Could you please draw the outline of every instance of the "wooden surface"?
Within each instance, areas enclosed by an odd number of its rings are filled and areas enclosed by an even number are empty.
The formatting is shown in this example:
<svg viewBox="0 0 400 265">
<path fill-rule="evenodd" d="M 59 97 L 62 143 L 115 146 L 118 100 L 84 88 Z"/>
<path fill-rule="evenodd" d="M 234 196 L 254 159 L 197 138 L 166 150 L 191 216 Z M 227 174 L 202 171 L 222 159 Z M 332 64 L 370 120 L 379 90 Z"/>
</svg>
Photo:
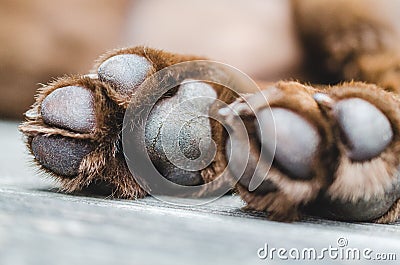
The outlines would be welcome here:
<svg viewBox="0 0 400 265">
<path fill-rule="evenodd" d="M 112 200 L 100 198 L 67 195 L 55 192 L 52 188 L 57 186 L 32 166 L 15 123 L 0 121 L 0 264 L 152 264 L 273 264 L 284 262 L 278 258 L 262 260 L 258 258 L 257 251 L 267 243 L 269 247 L 283 248 L 312 248 L 321 249 L 330 245 L 336 247 L 338 238 L 346 238 L 350 248 L 369 248 L 376 252 L 395 253 L 400 261 L 400 224 L 387 225 L 343 223 L 310 218 L 304 221 L 291 224 L 266 221 L 264 214 L 243 212 L 240 208 L 244 205 L 238 197 L 229 195 L 209 204 L 188 208 L 166 204 L 149 197 L 140 201 Z M 322 264 L 349 264 L 351 261 L 326 257 Z M 303 264 L 306 260 L 289 260 L 284 263 Z M 362 259 L 351 264 L 376 264 Z M 395 264 L 399 262 L 386 261 L 381 264 Z"/>
</svg>

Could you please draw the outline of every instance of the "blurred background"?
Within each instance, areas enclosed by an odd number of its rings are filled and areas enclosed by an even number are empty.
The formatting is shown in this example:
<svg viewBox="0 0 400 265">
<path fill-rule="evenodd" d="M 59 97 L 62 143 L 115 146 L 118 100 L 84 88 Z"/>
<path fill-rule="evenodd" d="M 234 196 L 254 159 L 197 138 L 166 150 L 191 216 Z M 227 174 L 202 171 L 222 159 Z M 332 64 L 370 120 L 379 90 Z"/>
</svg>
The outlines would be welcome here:
<svg viewBox="0 0 400 265">
<path fill-rule="evenodd" d="M 260 78 L 272 81 L 282 78 L 295 76 L 300 65 L 301 55 L 293 27 L 289 0 L 217 0 L 188 1 L 183 0 L 54 0 L 0 0 L 0 119 L 23 119 L 22 115 L 33 102 L 36 89 L 40 87 L 39 83 L 46 83 L 59 76 L 66 74 L 84 74 L 90 69 L 95 59 L 101 54 L 109 49 L 140 45 L 145 45 L 174 52 L 200 55 L 230 64 L 249 74 L 253 78 Z"/>
</svg>

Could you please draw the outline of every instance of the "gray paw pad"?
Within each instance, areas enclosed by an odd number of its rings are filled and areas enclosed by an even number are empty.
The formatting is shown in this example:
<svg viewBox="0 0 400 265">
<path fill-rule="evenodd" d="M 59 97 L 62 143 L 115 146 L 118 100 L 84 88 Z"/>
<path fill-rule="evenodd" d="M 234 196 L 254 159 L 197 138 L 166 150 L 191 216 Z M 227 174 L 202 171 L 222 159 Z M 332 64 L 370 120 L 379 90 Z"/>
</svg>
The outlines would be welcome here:
<svg viewBox="0 0 400 265">
<path fill-rule="evenodd" d="M 150 62 L 146 59 L 138 55 L 132 54 L 120 54 L 112 57 L 108 59 L 101 64 L 98 69 L 98 75 L 100 80 L 108 83 L 113 86 L 115 90 L 123 94 L 130 94 L 144 81 L 148 74 L 151 68 Z"/>
<path fill-rule="evenodd" d="M 68 177 L 76 176 L 79 172 L 79 167 L 81 162 L 84 157 L 94 150 L 94 145 L 84 140 L 68 138 L 59 136 L 51 136 L 47 137 L 42 135 L 38 135 L 33 138 L 31 145 L 33 153 L 35 157 L 40 163 L 41 165 L 57 174 Z"/>
<path fill-rule="evenodd" d="M 258 132 L 262 146 L 267 153 L 273 153 L 275 147 L 274 128 L 275 124 L 276 140 L 276 148 L 274 161 L 279 165 L 280 169 L 288 173 L 291 177 L 301 179 L 307 179 L 311 177 L 313 160 L 317 152 L 320 141 L 320 137 L 316 128 L 298 114 L 290 110 L 282 108 L 272 108 L 271 111 L 268 109 L 261 110 L 258 114 L 259 119 L 257 124 L 259 128 Z"/>
<path fill-rule="evenodd" d="M 96 124 L 95 120 L 94 99 L 91 91 L 85 88 L 77 86 L 66 86 L 68 87 L 63 87 L 56 90 L 51 93 L 43 100 L 41 108 L 41 115 L 45 123 L 49 125 L 53 125 L 60 128 L 63 128 L 82 133 L 88 133 L 94 130 Z"/>
<path fill-rule="evenodd" d="M 341 129 L 341 131 L 344 137 L 344 141 L 348 149 L 348 155 L 352 160 L 359 161 L 367 160 L 378 156 L 390 143 L 393 137 L 393 132 L 388 118 L 377 108 L 369 102 L 359 98 L 351 98 L 342 100 L 335 104 L 333 111 Z"/>
</svg>

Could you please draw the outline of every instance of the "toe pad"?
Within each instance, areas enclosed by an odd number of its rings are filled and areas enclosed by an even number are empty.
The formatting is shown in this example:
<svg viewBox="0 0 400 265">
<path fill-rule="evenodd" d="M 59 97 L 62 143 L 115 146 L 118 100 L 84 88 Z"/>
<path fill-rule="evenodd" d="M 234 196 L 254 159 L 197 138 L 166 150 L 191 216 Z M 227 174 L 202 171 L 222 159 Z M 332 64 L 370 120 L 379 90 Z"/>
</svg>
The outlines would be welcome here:
<svg viewBox="0 0 400 265">
<path fill-rule="evenodd" d="M 94 99 L 91 91 L 85 88 L 77 86 L 66 86 L 68 87 L 63 87 L 56 90 L 51 93 L 43 100 L 41 108 L 41 115 L 45 124 L 52 125 L 59 127 L 82 133 L 88 133 L 94 130 L 95 126 L 95 120 Z"/>
<path fill-rule="evenodd" d="M 101 81 L 106 82 L 110 84 L 119 92 L 125 94 L 129 94 L 143 82 L 148 74 L 151 68 L 151 64 L 143 57 L 133 54 L 120 54 L 112 57 L 108 59 L 101 64 L 98 69 L 98 75 Z"/>
<path fill-rule="evenodd" d="M 309 178 L 312 171 L 312 162 L 320 142 L 320 138 L 316 129 L 308 122 L 299 115 L 287 109 L 281 108 L 272 108 L 270 112 L 269 109 L 260 110 L 259 115 L 259 135 L 263 148 L 269 153 L 273 152 L 274 148 L 274 126 L 275 124 L 276 141 L 275 160 L 283 170 L 287 171 L 290 175 L 301 179 L 305 179 Z"/>
<path fill-rule="evenodd" d="M 94 146 L 84 140 L 75 139 L 58 136 L 53 136 L 47 137 L 42 135 L 38 135 L 33 138 L 31 145 L 33 153 L 36 159 L 46 168 L 57 174 L 68 177 L 76 176 L 79 172 L 79 167 L 82 160 L 89 153 L 94 150 Z"/>
<path fill-rule="evenodd" d="M 371 159 L 377 156 L 386 148 L 393 138 L 393 132 L 389 120 L 382 112 L 369 102 L 358 98 L 350 98 L 339 101 L 335 106 L 333 110 L 336 118 L 342 131 L 346 145 L 349 148 L 348 155 L 352 160 L 359 161 Z"/>
</svg>

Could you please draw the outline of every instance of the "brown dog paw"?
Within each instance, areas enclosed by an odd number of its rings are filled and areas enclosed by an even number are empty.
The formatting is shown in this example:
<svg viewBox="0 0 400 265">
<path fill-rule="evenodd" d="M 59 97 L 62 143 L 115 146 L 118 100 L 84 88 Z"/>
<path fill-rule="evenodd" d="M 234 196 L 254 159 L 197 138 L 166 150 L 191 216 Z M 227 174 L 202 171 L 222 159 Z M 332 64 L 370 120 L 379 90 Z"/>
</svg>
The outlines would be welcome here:
<svg viewBox="0 0 400 265">
<path fill-rule="evenodd" d="M 158 71 L 172 65 L 201 58 L 170 53 L 143 47 L 119 50 L 101 57 L 90 75 L 84 76 L 75 76 L 62 78 L 42 88 L 32 109 L 26 113 L 27 121 L 20 126 L 20 130 L 27 136 L 27 144 L 37 163 L 61 182 L 64 190 L 68 192 L 80 191 L 99 184 L 99 190 L 103 190 L 100 186 L 107 186 L 114 197 L 129 198 L 143 197 L 146 192 L 138 185 L 128 168 L 125 158 L 121 137 L 125 112 L 131 102 L 146 103 L 145 96 L 157 94 L 156 87 L 150 87 L 146 94 L 137 95 L 136 90 L 146 79 Z M 214 123 L 205 117 L 216 99 L 231 103 L 235 96 L 231 93 L 221 93 L 221 87 L 194 80 L 185 80 L 186 82 L 167 91 L 152 107 L 145 130 L 145 142 L 148 153 L 157 170 L 167 179 L 177 184 L 188 186 L 200 185 L 213 179 L 219 172 L 213 167 L 222 161 L 212 161 L 201 170 L 192 170 L 179 167 L 169 161 L 166 153 L 177 151 L 164 149 L 171 135 L 162 138 L 162 131 L 169 135 L 174 126 L 181 126 L 177 132 L 179 140 L 179 148 L 187 159 L 196 159 L 199 155 L 199 145 L 202 144 L 202 151 L 210 149 L 212 144 L 210 139 L 214 138 L 220 141 L 224 132 Z M 208 101 L 179 108 L 179 113 L 170 110 L 196 97 L 209 97 Z M 177 122 L 187 117 L 188 121 L 182 124 Z"/>
<path fill-rule="evenodd" d="M 346 83 L 339 86 L 318 89 L 293 82 L 280 82 L 259 93 L 248 97 L 246 102 L 238 100 L 231 105 L 233 110 L 226 115 L 226 120 L 232 131 L 228 143 L 228 155 L 233 163 L 228 163 L 233 177 L 243 176 L 238 183 L 239 194 L 247 204 L 247 208 L 269 212 L 272 220 L 292 221 L 298 219 L 302 212 L 344 221 L 369 221 L 388 222 L 396 220 L 398 216 L 397 200 L 400 196 L 399 173 L 399 141 L 400 117 L 398 113 L 398 98 L 378 87 L 361 83 Z M 250 161 L 244 171 L 236 165 L 248 157 Z M 246 125 L 247 133 L 237 129 L 241 120 Z M 258 179 L 262 180 L 255 190 L 251 183 Z"/>
<path fill-rule="evenodd" d="M 333 87 L 326 91 L 328 95 L 315 97 L 325 111 L 335 136 L 335 140 L 339 153 L 336 169 L 332 176 L 334 181 L 317 201 L 313 211 L 321 215 L 340 220 L 351 221 L 374 221 L 388 215 L 392 216 L 391 211 L 400 196 L 399 159 L 400 152 L 399 131 L 400 127 L 399 102 L 393 95 L 374 85 L 369 85 L 362 83 L 346 83 L 339 86 Z M 397 216 L 386 222 L 397 220 Z"/>
<path fill-rule="evenodd" d="M 337 153 L 333 143 L 333 137 L 328 123 L 325 119 L 313 97 L 317 90 L 311 87 L 294 82 L 280 82 L 258 93 L 247 98 L 245 103 L 241 98 L 232 104 L 232 111 L 226 114 L 226 122 L 231 129 L 230 136 L 227 146 L 231 174 L 236 177 L 242 176 L 238 183 L 238 192 L 247 204 L 247 208 L 269 212 L 271 220 L 292 221 L 298 219 L 301 212 L 301 208 L 316 199 L 320 191 L 330 183 L 329 173 L 332 169 L 332 163 Z M 248 166 L 243 170 L 237 166 L 243 159 L 249 158 Z M 244 122 L 246 130 L 238 130 L 239 122 Z M 255 188 L 251 181 L 258 181 L 259 186 Z"/>
</svg>

